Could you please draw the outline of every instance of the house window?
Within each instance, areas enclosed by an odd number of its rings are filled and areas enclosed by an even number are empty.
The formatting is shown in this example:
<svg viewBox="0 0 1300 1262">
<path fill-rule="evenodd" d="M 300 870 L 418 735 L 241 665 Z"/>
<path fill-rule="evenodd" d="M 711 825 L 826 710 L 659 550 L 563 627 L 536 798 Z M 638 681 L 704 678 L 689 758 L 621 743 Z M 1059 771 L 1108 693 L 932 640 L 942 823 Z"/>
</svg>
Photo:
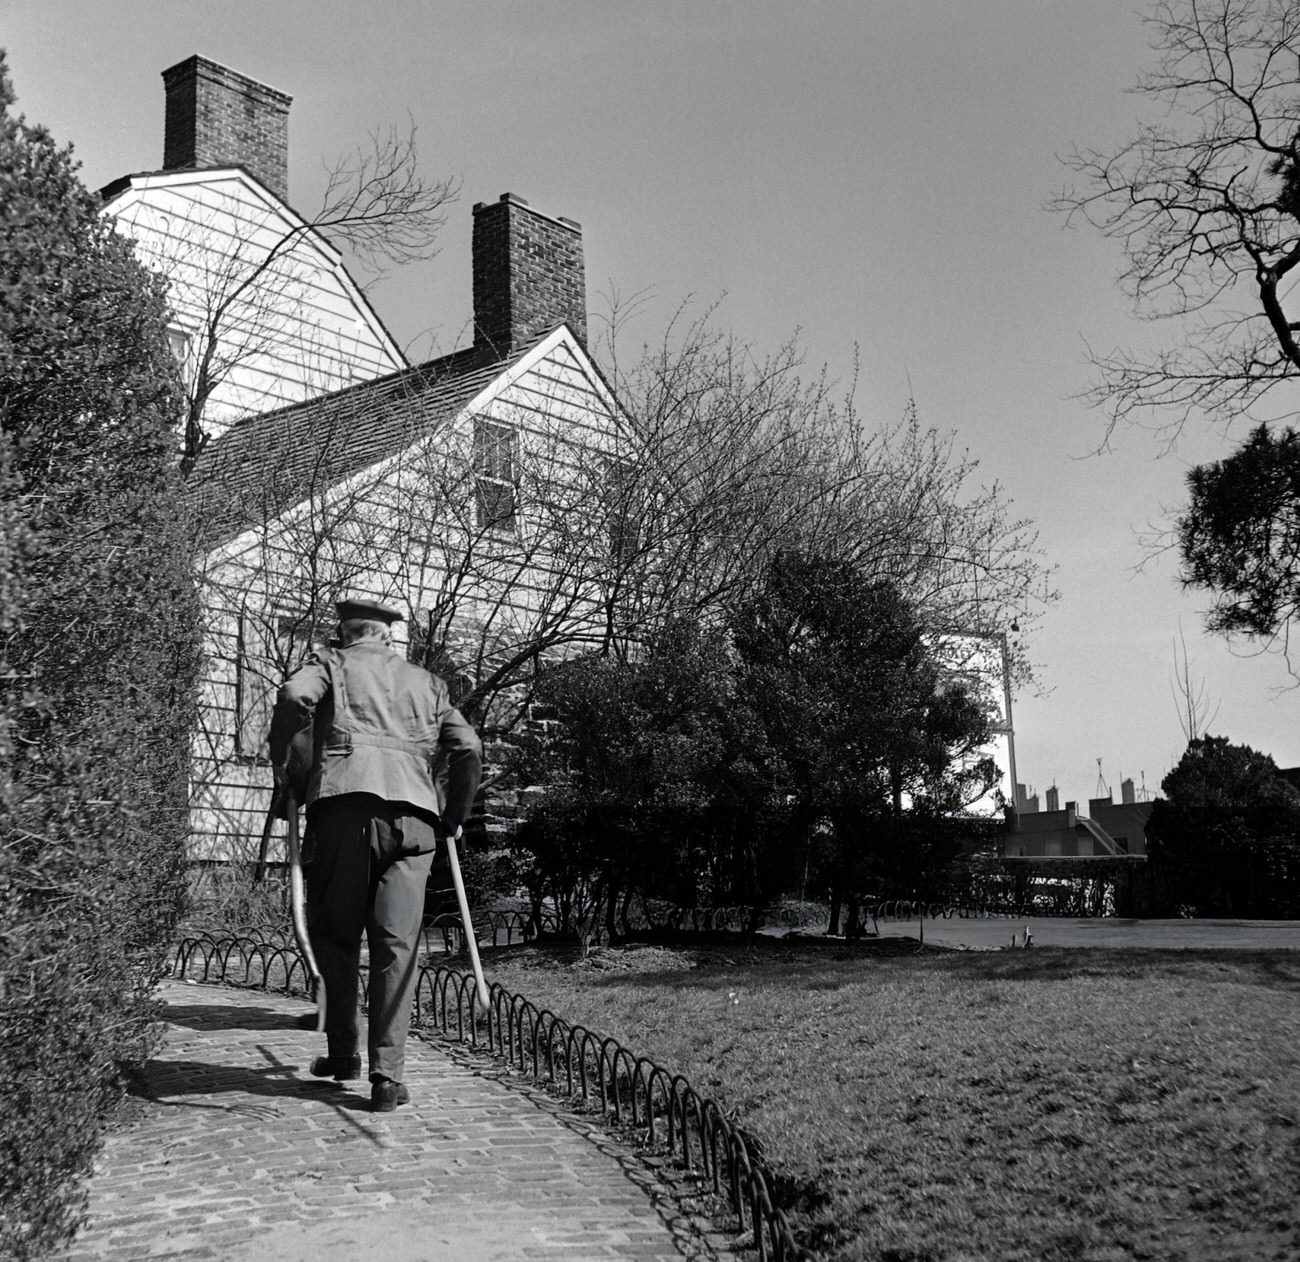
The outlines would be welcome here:
<svg viewBox="0 0 1300 1262">
<path fill-rule="evenodd" d="M 480 528 L 513 533 L 517 527 L 518 505 L 518 430 L 511 425 L 475 417 L 473 452 L 477 507 L 477 523 Z"/>
<path fill-rule="evenodd" d="M 236 698 L 235 752 L 238 757 L 259 761 L 269 760 L 268 738 L 272 712 L 279 687 L 307 657 L 313 642 L 313 625 L 305 615 L 279 612 L 252 613 L 245 611 L 240 615 L 236 651 Z"/>
<path fill-rule="evenodd" d="M 178 366 L 183 383 L 187 386 L 191 383 L 193 366 L 192 361 L 192 351 L 193 337 L 190 331 L 178 325 L 172 324 L 167 327 L 166 334 L 169 349 Z"/>
</svg>

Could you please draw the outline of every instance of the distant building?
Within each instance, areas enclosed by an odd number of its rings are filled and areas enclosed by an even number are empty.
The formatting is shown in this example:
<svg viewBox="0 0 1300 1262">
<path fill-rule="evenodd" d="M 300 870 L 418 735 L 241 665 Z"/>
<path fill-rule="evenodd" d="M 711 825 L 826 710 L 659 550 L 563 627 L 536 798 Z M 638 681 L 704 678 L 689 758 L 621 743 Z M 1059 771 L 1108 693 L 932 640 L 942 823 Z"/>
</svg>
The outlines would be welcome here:
<svg viewBox="0 0 1300 1262">
<path fill-rule="evenodd" d="M 1102 855 L 1146 855 L 1146 826 L 1154 803 L 1135 801 L 1132 780 L 1123 782 L 1123 801 L 1115 804 L 1110 796 L 1090 799 L 1086 816 L 1078 811 L 1076 802 L 1067 802 L 1063 808 L 1058 808 L 1058 791 L 1055 785 L 1047 790 L 1047 811 L 1020 809 L 1011 818 L 1004 845 L 1006 857 L 1086 857 Z"/>
<path fill-rule="evenodd" d="M 1278 777 L 1285 781 L 1300 792 L 1300 767 L 1292 767 L 1290 768 L 1278 768 L 1277 773 Z"/>
<path fill-rule="evenodd" d="M 1015 806 L 1018 813 L 1036 813 L 1040 810 L 1040 806 L 1038 794 L 1021 782 L 1016 784 Z"/>
</svg>

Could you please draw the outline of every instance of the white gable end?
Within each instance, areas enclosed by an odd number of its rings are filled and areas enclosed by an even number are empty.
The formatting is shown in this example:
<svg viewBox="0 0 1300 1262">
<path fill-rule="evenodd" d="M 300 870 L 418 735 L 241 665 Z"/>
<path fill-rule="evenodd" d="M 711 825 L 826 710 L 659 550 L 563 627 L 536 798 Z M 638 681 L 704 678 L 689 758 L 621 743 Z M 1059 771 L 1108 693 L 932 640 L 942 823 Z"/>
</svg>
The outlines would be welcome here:
<svg viewBox="0 0 1300 1262">
<path fill-rule="evenodd" d="M 213 438 L 242 416 L 267 411 L 380 376 L 405 366 L 405 359 L 349 275 L 339 254 L 285 205 L 239 168 L 135 176 L 105 207 L 121 232 L 135 240 L 141 261 L 167 279 L 173 312 L 173 345 L 181 358 L 188 388 L 194 389 L 200 359 L 207 355 L 211 392 L 204 409 L 204 427 Z"/>
</svg>

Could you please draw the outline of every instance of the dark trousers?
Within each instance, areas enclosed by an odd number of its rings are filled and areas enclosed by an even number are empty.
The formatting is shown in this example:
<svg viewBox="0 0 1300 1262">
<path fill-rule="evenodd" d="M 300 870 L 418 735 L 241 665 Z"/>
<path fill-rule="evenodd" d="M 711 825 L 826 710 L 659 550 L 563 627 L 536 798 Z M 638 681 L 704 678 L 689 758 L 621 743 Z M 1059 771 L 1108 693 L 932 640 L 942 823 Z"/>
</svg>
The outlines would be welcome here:
<svg viewBox="0 0 1300 1262">
<path fill-rule="evenodd" d="M 325 985 L 327 1053 L 333 1058 L 354 1056 L 359 1048 L 357 999 L 361 936 L 364 931 L 369 945 L 368 1042 L 370 1077 L 402 1081 L 405 1047 L 418 969 L 418 954 L 426 885 L 437 842 L 435 827 L 429 817 L 410 813 L 411 808 L 362 793 L 321 799 L 311 807 L 304 857 L 312 944 Z"/>
</svg>

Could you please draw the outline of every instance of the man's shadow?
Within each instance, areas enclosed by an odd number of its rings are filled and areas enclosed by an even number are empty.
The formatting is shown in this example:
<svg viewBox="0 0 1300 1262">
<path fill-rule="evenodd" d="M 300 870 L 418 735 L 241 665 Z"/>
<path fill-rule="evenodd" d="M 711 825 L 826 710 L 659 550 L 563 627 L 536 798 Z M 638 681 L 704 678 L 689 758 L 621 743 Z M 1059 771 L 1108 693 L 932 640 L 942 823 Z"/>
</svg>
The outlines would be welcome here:
<svg viewBox="0 0 1300 1262">
<path fill-rule="evenodd" d="M 208 1032 L 223 1029 L 256 1030 L 284 1030 L 297 1028 L 298 1015 L 271 1008 L 249 1005 L 232 1006 L 223 1004 L 179 1003 L 168 1002 L 162 1009 L 161 1018 L 167 1022 L 201 1032 Z"/>
<path fill-rule="evenodd" d="M 378 1142 L 351 1114 L 369 1110 L 368 1082 L 344 1083 L 309 1076 L 310 1056 L 285 1060 L 264 1043 L 255 1044 L 266 1062 L 263 1067 L 157 1057 L 128 1074 L 127 1093 L 135 1099 L 161 1107 L 197 1108 L 258 1117 L 274 1116 L 284 1112 L 275 1101 L 319 1099 L 373 1141 Z M 297 1028 L 297 1016 L 267 1007 L 195 1003 L 167 1003 L 161 1015 L 169 1023 L 205 1033 L 226 1030 L 265 1030 L 272 1033 Z M 230 1101 L 187 1099 L 196 1096 L 218 1097 L 228 1094 L 233 1097 L 261 1097 L 266 1103 L 235 1098 Z"/>
<path fill-rule="evenodd" d="M 302 1076 L 307 1073 L 307 1065 L 272 1060 L 264 1067 L 231 1066 L 186 1059 L 156 1058 L 135 1074 L 128 1088 L 128 1094 L 163 1105 L 183 1103 L 176 1097 L 221 1095 L 231 1093 L 286 1099 L 320 1095 L 344 1107 L 363 1104 L 360 1095 L 351 1092 L 351 1084 Z M 207 1107 L 224 1107 L 216 1104 Z"/>
<path fill-rule="evenodd" d="M 156 1058 L 131 1074 L 126 1088 L 129 1095 L 154 1107 L 203 1109 L 264 1120 L 284 1113 L 277 1101 L 317 1099 L 375 1145 L 381 1141 L 352 1114 L 371 1111 L 369 1097 L 358 1090 L 355 1084 L 305 1077 L 306 1066 L 278 1061 L 268 1049 L 261 1048 L 269 1063 L 264 1067 L 230 1066 L 193 1060 Z M 205 1100 L 183 1098 L 189 1096 L 219 1097 L 227 1093 L 233 1098 L 228 1104 L 217 1098 Z M 266 1104 L 241 1097 L 262 1097 Z"/>
</svg>

